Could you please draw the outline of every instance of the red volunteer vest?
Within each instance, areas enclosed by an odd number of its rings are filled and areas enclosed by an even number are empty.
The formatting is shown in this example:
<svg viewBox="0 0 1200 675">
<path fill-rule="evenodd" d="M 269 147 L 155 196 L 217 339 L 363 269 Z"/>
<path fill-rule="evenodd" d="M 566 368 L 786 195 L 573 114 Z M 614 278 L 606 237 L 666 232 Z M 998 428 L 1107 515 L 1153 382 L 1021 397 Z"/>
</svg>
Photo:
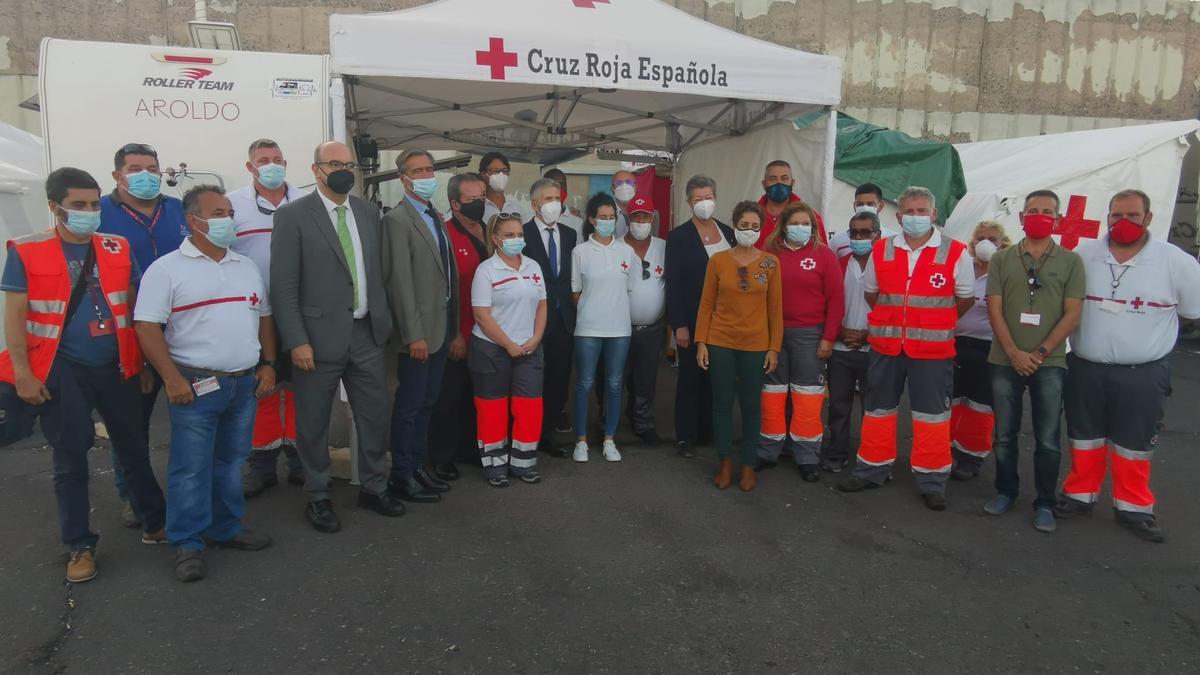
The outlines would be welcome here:
<svg viewBox="0 0 1200 675">
<path fill-rule="evenodd" d="M 902 352 L 914 359 L 942 359 L 955 357 L 954 332 L 958 317 L 955 294 L 955 267 L 966 245 L 943 235 L 938 248 L 927 247 L 922 250 L 910 280 L 908 273 L 909 251 L 895 246 L 893 236 L 876 242 L 872 254 L 879 290 L 878 300 L 868 316 L 868 339 L 872 348 L 882 354 L 894 356 Z"/>
<path fill-rule="evenodd" d="M 72 289 L 67 263 L 60 239 L 54 229 L 9 241 L 7 246 L 15 248 L 26 270 L 28 307 L 26 322 L 26 339 L 29 364 L 33 374 L 39 381 L 45 382 L 54 360 L 66 322 L 66 312 Z M 132 264 L 129 243 L 121 236 L 94 234 L 92 240 L 102 293 L 112 315 L 116 331 L 121 372 L 126 379 L 139 374 L 143 367 L 143 358 L 133 327 L 129 299 L 130 279 Z M 0 381 L 12 383 L 15 379 L 11 357 L 6 349 L 0 353 Z"/>
</svg>

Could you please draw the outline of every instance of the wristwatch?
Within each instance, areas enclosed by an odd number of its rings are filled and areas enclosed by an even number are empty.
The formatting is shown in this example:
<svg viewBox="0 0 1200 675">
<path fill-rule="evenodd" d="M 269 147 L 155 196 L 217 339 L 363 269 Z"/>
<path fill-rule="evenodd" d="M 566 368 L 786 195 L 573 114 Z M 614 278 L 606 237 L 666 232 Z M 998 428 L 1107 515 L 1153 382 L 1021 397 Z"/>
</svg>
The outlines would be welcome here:
<svg viewBox="0 0 1200 675">
<path fill-rule="evenodd" d="M 1044 358 L 1050 356 L 1050 351 L 1043 346 L 1039 346 L 1036 350 L 1038 354 Z"/>
<path fill-rule="evenodd" d="M 277 370 L 277 361 L 272 360 L 260 359 L 259 364 L 258 362 L 258 367 L 267 366 L 271 367 L 273 370 Z"/>
</svg>

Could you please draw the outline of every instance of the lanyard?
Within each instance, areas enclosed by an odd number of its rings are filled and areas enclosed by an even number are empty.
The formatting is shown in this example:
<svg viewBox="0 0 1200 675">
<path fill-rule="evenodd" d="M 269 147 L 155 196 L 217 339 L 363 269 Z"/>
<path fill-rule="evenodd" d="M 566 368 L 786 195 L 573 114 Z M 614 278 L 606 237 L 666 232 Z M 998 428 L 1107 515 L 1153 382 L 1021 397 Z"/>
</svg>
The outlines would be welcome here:
<svg viewBox="0 0 1200 675">
<path fill-rule="evenodd" d="M 123 203 L 120 205 L 127 215 L 146 228 L 155 259 L 159 257 L 157 245 L 153 235 L 155 227 L 158 223 L 163 211 L 163 205 L 160 200 L 154 211 L 152 219 L 147 223 L 143 216 Z"/>
<path fill-rule="evenodd" d="M 274 214 L 278 207 L 274 209 L 269 209 L 263 206 L 261 202 L 266 202 L 270 205 L 270 202 L 258 192 L 256 186 L 254 189 L 256 199 L 255 200 L 255 204 L 258 210 L 261 214 L 270 216 Z M 290 197 L 286 191 L 285 191 L 283 200 L 280 205 L 281 206 L 290 202 Z"/>
</svg>

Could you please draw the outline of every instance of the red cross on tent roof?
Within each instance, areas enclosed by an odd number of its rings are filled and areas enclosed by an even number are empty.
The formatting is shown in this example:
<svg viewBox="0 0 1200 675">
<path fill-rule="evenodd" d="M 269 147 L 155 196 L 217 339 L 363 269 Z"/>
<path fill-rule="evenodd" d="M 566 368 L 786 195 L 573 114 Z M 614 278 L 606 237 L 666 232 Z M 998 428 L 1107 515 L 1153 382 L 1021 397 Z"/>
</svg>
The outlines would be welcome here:
<svg viewBox="0 0 1200 675">
<path fill-rule="evenodd" d="M 610 0 L 571 0 L 576 7 L 594 9 L 596 4 L 609 4 Z"/>
<path fill-rule="evenodd" d="M 491 72 L 490 77 L 494 80 L 506 80 L 506 67 L 516 67 L 518 63 L 517 53 L 505 51 L 504 39 L 500 37 L 489 37 L 489 47 L 488 51 L 476 50 L 477 65 L 490 67 Z"/>
</svg>

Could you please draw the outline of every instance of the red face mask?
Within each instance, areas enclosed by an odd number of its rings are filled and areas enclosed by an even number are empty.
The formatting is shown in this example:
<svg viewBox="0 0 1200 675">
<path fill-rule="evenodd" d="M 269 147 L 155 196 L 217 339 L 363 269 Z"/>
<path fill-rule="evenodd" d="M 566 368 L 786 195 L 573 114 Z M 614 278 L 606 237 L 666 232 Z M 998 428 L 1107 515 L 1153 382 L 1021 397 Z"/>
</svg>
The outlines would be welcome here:
<svg viewBox="0 0 1200 675">
<path fill-rule="evenodd" d="M 1031 239 L 1038 240 L 1048 237 L 1052 234 L 1055 218 L 1051 216 L 1043 214 L 1026 214 L 1023 219 L 1023 227 L 1027 237 Z"/>
<path fill-rule="evenodd" d="M 1145 229 L 1140 225 L 1126 218 L 1122 218 L 1110 227 L 1109 233 L 1112 240 L 1122 245 L 1129 245 L 1134 243 L 1145 233 Z"/>
<path fill-rule="evenodd" d="M 565 188 L 560 188 L 560 201 L 565 205 L 567 201 L 567 192 Z"/>
</svg>

